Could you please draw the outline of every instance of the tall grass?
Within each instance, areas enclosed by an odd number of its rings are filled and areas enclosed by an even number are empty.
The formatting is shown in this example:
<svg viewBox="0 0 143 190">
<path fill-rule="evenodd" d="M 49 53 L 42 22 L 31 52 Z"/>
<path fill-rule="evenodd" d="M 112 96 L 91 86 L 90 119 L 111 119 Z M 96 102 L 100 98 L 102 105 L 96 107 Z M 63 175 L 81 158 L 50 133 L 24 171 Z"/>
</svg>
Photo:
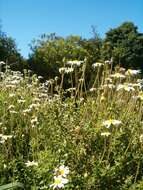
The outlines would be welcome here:
<svg viewBox="0 0 143 190">
<path fill-rule="evenodd" d="M 42 78 L 35 75 L 31 76 L 28 70 L 23 74 L 6 69 L 6 71 L 0 73 L 0 184 L 3 185 L 17 181 L 23 184 L 25 190 L 32 190 L 60 188 L 70 189 L 85 190 L 97 189 L 98 190 L 110 190 L 143 189 L 143 170 L 142 172 L 143 162 L 143 102 L 142 81 L 139 77 L 140 73 L 138 70 L 127 70 L 117 67 L 112 71 L 112 62 L 99 63 L 93 64 L 93 69 L 95 73 L 95 79 L 89 89 L 87 88 L 86 73 L 86 60 L 84 61 L 71 61 L 65 64 L 63 68 L 60 68 L 61 78 L 57 78 L 41 83 Z M 69 88 L 65 89 L 65 83 L 67 79 Z M 61 174 L 64 171 L 68 171 L 66 175 Z M 60 167 L 64 167 L 61 173 Z"/>
</svg>

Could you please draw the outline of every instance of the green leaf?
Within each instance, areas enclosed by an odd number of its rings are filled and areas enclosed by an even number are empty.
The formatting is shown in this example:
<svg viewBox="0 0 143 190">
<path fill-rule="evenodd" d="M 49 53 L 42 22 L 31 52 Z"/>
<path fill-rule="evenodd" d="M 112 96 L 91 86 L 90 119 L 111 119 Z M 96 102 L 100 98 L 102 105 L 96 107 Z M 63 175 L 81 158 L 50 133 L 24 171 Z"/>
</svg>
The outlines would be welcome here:
<svg viewBox="0 0 143 190">
<path fill-rule="evenodd" d="M 23 188 L 23 185 L 21 183 L 15 182 L 14 183 L 10 183 L 5 185 L 0 186 L 0 190 L 6 190 L 13 189 L 19 187 Z"/>
</svg>

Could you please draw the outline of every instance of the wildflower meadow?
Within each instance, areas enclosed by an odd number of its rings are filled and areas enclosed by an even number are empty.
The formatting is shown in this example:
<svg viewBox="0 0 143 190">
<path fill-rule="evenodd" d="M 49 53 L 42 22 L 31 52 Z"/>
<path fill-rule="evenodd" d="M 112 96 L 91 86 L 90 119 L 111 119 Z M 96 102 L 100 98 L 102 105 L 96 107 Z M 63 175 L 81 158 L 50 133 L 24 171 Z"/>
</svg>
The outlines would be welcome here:
<svg viewBox="0 0 143 190">
<path fill-rule="evenodd" d="M 143 88 L 143 82 L 141 70 L 126 69 L 119 66 L 113 67 L 113 61 L 97 62 L 92 64 L 92 69 L 95 74 L 92 84 L 87 89 L 86 84 L 87 59 L 81 61 L 77 60 L 65 61 L 63 65 L 59 70 L 59 76 L 42 82 L 42 77 L 32 73 L 28 70 L 24 70 L 24 72 L 12 71 L 4 62 L 0 62 L 6 69 L 0 72 L 0 189 L 11 189 L 38 190 L 67 189 L 68 190 L 128 190 L 143 189 Z M 65 80 L 68 80 L 68 86 L 64 85 Z"/>
</svg>

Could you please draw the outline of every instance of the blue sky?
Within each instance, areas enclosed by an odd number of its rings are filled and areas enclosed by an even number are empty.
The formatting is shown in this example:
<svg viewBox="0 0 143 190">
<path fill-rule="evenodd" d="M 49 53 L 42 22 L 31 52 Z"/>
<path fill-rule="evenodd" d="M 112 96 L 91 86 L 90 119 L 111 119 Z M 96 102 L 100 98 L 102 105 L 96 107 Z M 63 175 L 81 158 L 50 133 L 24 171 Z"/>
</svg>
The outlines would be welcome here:
<svg viewBox="0 0 143 190">
<path fill-rule="evenodd" d="M 56 32 L 56 34 L 63 36 L 67 36 L 71 34 L 80 35 L 87 38 L 91 37 L 91 25 L 96 26 L 97 30 L 102 38 L 105 34 L 110 28 L 118 27 L 122 22 L 127 21 L 131 21 L 135 23 L 138 27 L 140 32 L 143 32 L 143 0 L 0 0 L 0 18 L 2 26 L 2 30 L 15 39 L 22 55 L 27 58 L 29 51 L 29 44 L 33 38 L 38 38 L 38 36 L 44 33 L 49 33 Z"/>
</svg>

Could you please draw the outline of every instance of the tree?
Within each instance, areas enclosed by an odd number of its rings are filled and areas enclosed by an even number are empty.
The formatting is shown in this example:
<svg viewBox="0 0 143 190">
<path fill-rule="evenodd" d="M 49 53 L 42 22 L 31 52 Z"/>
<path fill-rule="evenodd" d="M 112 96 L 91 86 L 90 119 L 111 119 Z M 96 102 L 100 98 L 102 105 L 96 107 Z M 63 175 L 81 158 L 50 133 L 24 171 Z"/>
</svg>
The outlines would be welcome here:
<svg viewBox="0 0 143 190">
<path fill-rule="evenodd" d="M 83 60 L 86 58 L 87 62 L 85 75 L 88 87 L 90 85 L 90 81 L 94 79 L 93 73 L 92 64 L 97 61 L 100 57 L 100 51 L 102 43 L 102 41 L 99 37 L 95 31 L 94 32 L 93 38 L 89 39 L 83 39 L 79 36 L 70 36 L 66 38 L 59 37 L 54 34 L 46 35 L 42 35 L 40 39 L 36 40 L 33 41 L 31 47 L 32 53 L 31 53 L 28 61 L 30 69 L 32 70 L 39 75 L 41 75 L 45 78 L 47 79 L 52 78 L 59 75 L 59 68 L 64 66 L 65 61 L 68 60 Z"/>
<path fill-rule="evenodd" d="M 47 78 L 52 78 L 58 75 L 59 75 L 59 68 L 64 66 L 64 64 L 63 60 L 75 60 L 75 59 L 79 60 L 83 60 L 87 54 L 87 52 L 81 45 L 81 38 L 78 36 L 70 36 L 66 38 L 59 37 L 54 34 L 49 34 L 51 35 L 42 35 L 40 39 L 41 40 L 34 40 L 31 46 L 32 53 L 30 55 L 29 59 L 29 63 L 30 69 L 37 73 L 39 75 L 41 75 Z"/>
<path fill-rule="evenodd" d="M 109 59 L 110 59 L 112 56 L 115 64 L 119 64 L 124 67 L 126 68 L 130 67 L 134 68 L 138 68 L 143 69 L 143 34 L 138 32 L 137 27 L 131 22 L 125 22 L 120 26 L 114 29 L 110 29 L 106 34 L 106 37 L 103 43 L 102 50 L 102 56 L 104 60 Z"/>
<path fill-rule="evenodd" d="M 23 60 L 20 54 L 17 49 L 16 43 L 15 42 L 12 38 L 7 36 L 5 33 L 0 30 L 0 61 L 3 61 L 10 65 L 11 68 L 15 70 L 22 70 L 23 64 L 22 66 Z"/>
</svg>

